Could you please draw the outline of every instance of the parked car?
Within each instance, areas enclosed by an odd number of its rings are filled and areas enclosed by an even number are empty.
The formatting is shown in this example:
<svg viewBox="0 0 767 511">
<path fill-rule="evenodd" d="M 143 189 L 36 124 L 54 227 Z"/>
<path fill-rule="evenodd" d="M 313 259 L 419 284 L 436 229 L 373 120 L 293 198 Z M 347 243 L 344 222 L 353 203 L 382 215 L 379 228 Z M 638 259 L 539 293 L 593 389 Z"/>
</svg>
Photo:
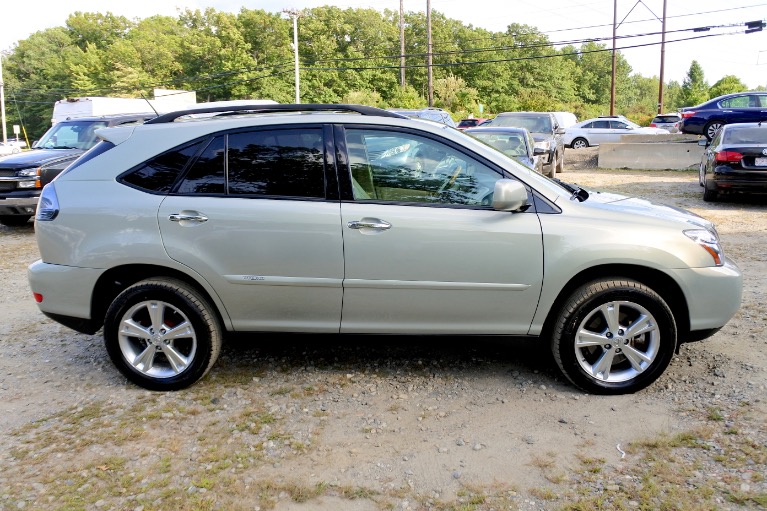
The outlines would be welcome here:
<svg viewBox="0 0 767 511">
<path fill-rule="evenodd" d="M 551 112 L 504 112 L 498 114 L 495 118 L 482 126 L 503 127 L 519 127 L 527 129 L 532 135 L 536 145 L 545 151 L 544 166 L 548 166 L 547 174 L 553 176 L 564 171 L 564 154 L 565 148 L 562 137 L 565 132 L 564 128 L 560 127 L 556 118 Z"/>
<path fill-rule="evenodd" d="M 702 135 L 711 141 L 719 128 L 726 124 L 737 123 L 758 122 L 767 120 L 767 92 L 742 92 L 720 96 L 695 106 L 682 108 L 680 112 L 682 119 L 680 129 L 681 133 Z"/>
<path fill-rule="evenodd" d="M 530 132 L 524 128 L 483 126 L 474 128 L 468 128 L 463 131 L 473 136 L 511 157 L 536 172 L 543 173 L 543 156 L 545 152 L 541 147 L 535 147 L 535 142 Z"/>
<path fill-rule="evenodd" d="M 724 125 L 715 135 L 710 143 L 705 139 L 700 139 L 699 144 L 705 146 L 700 167 L 699 176 L 700 185 L 704 188 L 703 199 L 708 202 L 715 201 L 724 194 L 745 193 L 767 194 L 767 124 L 759 123 L 736 123 Z"/>
<path fill-rule="evenodd" d="M 606 143 L 615 143 L 620 142 L 622 136 L 628 134 L 667 134 L 667 130 L 650 127 L 642 127 L 622 116 L 605 116 L 586 120 L 567 128 L 564 137 L 564 144 L 574 149 L 579 149 Z"/>
<path fill-rule="evenodd" d="M 389 111 L 410 117 L 422 118 L 438 122 L 453 127 L 457 127 L 457 125 L 448 111 L 440 108 L 428 107 L 427 108 L 417 109 L 408 109 L 390 108 Z"/>
<path fill-rule="evenodd" d="M 103 127 L 140 123 L 157 115 L 153 113 L 106 116 L 86 117 L 57 122 L 34 144 L 31 150 L 17 151 L 13 154 L 0 159 L 0 224 L 7 226 L 21 226 L 26 224 L 34 215 L 43 186 L 52 180 L 65 168 L 77 158 L 96 144 L 95 130 Z"/>
<path fill-rule="evenodd" d="M 653 118 L 650 124 L 650 127 L 663 129 L 670 133 L 678 133 L 681 122 L 681 115 L 674 113 L 668 114 L 660 114 Z"/>
<path fill-rule="evenodd" d="M 0 156 L 5 156 L 20 153 L 22 149 L 20 146 L 12 143 L 6 143 L 0 142 Z"/>
<path fill-rule="evenodd" d="M 486 118 L 467 118 L 459 121 L 456 126 L 459 130 L 476 127 L 489 119 Z"/>
<path fill-rule="evenodd" d="M 572 384 L 592 393 L 617 394 L 637 391 L 653 383 L 666 369 L 680 343 L 707 338 L 728 322 L 741 306 L 742 274 L 725 255 L 713 223 L 690 212 L 612 193 L 595 193 L 533 172 L 468 134 L 430 122 L 415 123 L 399 114 L 361 105 L 264 105 L 219 107 L 223 115 L 187 120 L 189 110 L 165 114 L 142 125 L 98 130 L 101 141 L 44 188 L 34 224 L 41 259 L 28 266 L 30 289 L 42 313 L 76 331 L 92 334 L 103 328 L 106 352 L 129 381 L 152 390 L 179 390 L 206 375 L 220 353 L 224 335 L 230 332 L 297 332 L 321 334 L 484 335 L 539 339 Z"/>
</svg>

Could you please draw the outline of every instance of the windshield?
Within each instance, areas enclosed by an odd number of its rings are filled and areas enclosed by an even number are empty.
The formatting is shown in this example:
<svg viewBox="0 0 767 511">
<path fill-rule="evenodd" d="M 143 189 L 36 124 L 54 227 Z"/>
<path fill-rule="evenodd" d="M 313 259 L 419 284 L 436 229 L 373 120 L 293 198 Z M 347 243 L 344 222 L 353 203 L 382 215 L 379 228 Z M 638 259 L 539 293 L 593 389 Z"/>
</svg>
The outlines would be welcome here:
<svg viewBox="0 0 767 511">
<path fill-rule="evenodd" d="M 487 124 L 490 126 L 511 127 L 517 127 L 526 128 L 528 131 L 536 133 L 545 133 L 553 131 L 550 118 L 546 116 L 512 115 L 499 115 Z"/>
<path fill-rule="evenodd" d="M 108 126 L 106 121 L 63 121 L 56 124 L 44 134 L 35 147 L 49 149 L 76 149 L 87 150 L 94 146 L 98 140 L 95 135 L 94 130 Z"/>
</svg>

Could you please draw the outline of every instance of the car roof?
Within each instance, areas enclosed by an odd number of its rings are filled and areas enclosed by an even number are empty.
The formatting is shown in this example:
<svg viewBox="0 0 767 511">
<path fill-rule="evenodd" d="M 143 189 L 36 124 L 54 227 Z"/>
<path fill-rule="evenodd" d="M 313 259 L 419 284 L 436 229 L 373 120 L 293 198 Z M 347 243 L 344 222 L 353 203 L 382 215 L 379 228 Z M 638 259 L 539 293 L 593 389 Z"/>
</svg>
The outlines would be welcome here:
<svg viewBox="0 0 767 511">
<path fill-rule="evenodd" d="M 521 133 L 529 131 L 524 128 L 518 127 L 486 126 L 478 126 L 476 127 L 468 128 L 464 131 L 479 132 L 508 132 Z"/>
</svg>

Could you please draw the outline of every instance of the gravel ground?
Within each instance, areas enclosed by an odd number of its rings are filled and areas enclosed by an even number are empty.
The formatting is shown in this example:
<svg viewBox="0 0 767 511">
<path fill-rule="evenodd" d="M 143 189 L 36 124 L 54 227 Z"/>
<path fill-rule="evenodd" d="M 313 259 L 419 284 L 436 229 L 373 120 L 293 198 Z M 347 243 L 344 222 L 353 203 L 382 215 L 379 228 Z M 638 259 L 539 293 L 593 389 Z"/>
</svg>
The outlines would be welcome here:
<svg viewBox="0 0 767 511">
<path fill-rule="evenodd" d="M 767 208 L 762 200 L 704 204 L 695 173 L 596 170 L 596 149 L 567 150 L 565 179 L 585 187 L 639 195 L 688 208 L 716 222 L 727 250 L 746 275 L 742 309 L 722 331 L 705 341 L 683 346 L 660 381 L 637 394 L 612 397 L 584 395 L 565 381 L 544 349 L 534 343 L 511 344 L 481 339 L 341 338 L 330 336 L 246 336 L 230 339 L 211 373 L 192 388 L 174 393 L 150 393 L 128 383 L 110 364 L 99 336 L 79 335 L 43 317 L 30 297 L 25 267 L 37 257 L 33 226 L 0 229 L 3 321 L 0 336 L 0 509 L 221 510 L 537 509 L 764 509 L 767 504 L 767 393 L 767 308 L 765 299 Z"/>
</svg>

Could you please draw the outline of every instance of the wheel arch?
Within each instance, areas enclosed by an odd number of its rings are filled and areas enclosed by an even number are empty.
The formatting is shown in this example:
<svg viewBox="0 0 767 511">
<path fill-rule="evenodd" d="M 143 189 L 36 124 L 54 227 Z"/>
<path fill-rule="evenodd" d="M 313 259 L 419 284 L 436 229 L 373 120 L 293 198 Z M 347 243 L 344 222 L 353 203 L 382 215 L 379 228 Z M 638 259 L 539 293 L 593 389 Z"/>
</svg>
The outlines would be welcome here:
<svg viewBox="0 0 767 511">
<path fill-rule="evenodd" d="M 560 290 L 545 319 L 541 333 L 541 338 L 549 338 L 552 334 L 559 312 L 568 299 L 577 288 L 591 281 L 605 279 L 631 279 L 650 287 L 664 299 L 672 312 L 676 323 L 678 339 L 677 346 L 690 335 L 689 311 L 686 299 L 682 290 L 673 278 L 659 270 L 638 265 L 616 264 L 592 267 L 585 269 L 571 278 Z"/>
<path fill-rule="evenodd" d="M 91 321 L 102 326 L 107 310 L 116 297 L 124 290 L 130 286 L 140 281 L 152 278 L 172 278 L 184 282 L 199 293 L 213 305 L 214 311 L 220 323 L 228 331 L 230 324 L 228 318 L 221 309 L 220 301 L 203 285 L 194 277 L 179 270 L 163 266 L 140 264 L 132 264 L 111 268 L 102 274 L 95 285 L 91 300 Z"/>
</svg>

